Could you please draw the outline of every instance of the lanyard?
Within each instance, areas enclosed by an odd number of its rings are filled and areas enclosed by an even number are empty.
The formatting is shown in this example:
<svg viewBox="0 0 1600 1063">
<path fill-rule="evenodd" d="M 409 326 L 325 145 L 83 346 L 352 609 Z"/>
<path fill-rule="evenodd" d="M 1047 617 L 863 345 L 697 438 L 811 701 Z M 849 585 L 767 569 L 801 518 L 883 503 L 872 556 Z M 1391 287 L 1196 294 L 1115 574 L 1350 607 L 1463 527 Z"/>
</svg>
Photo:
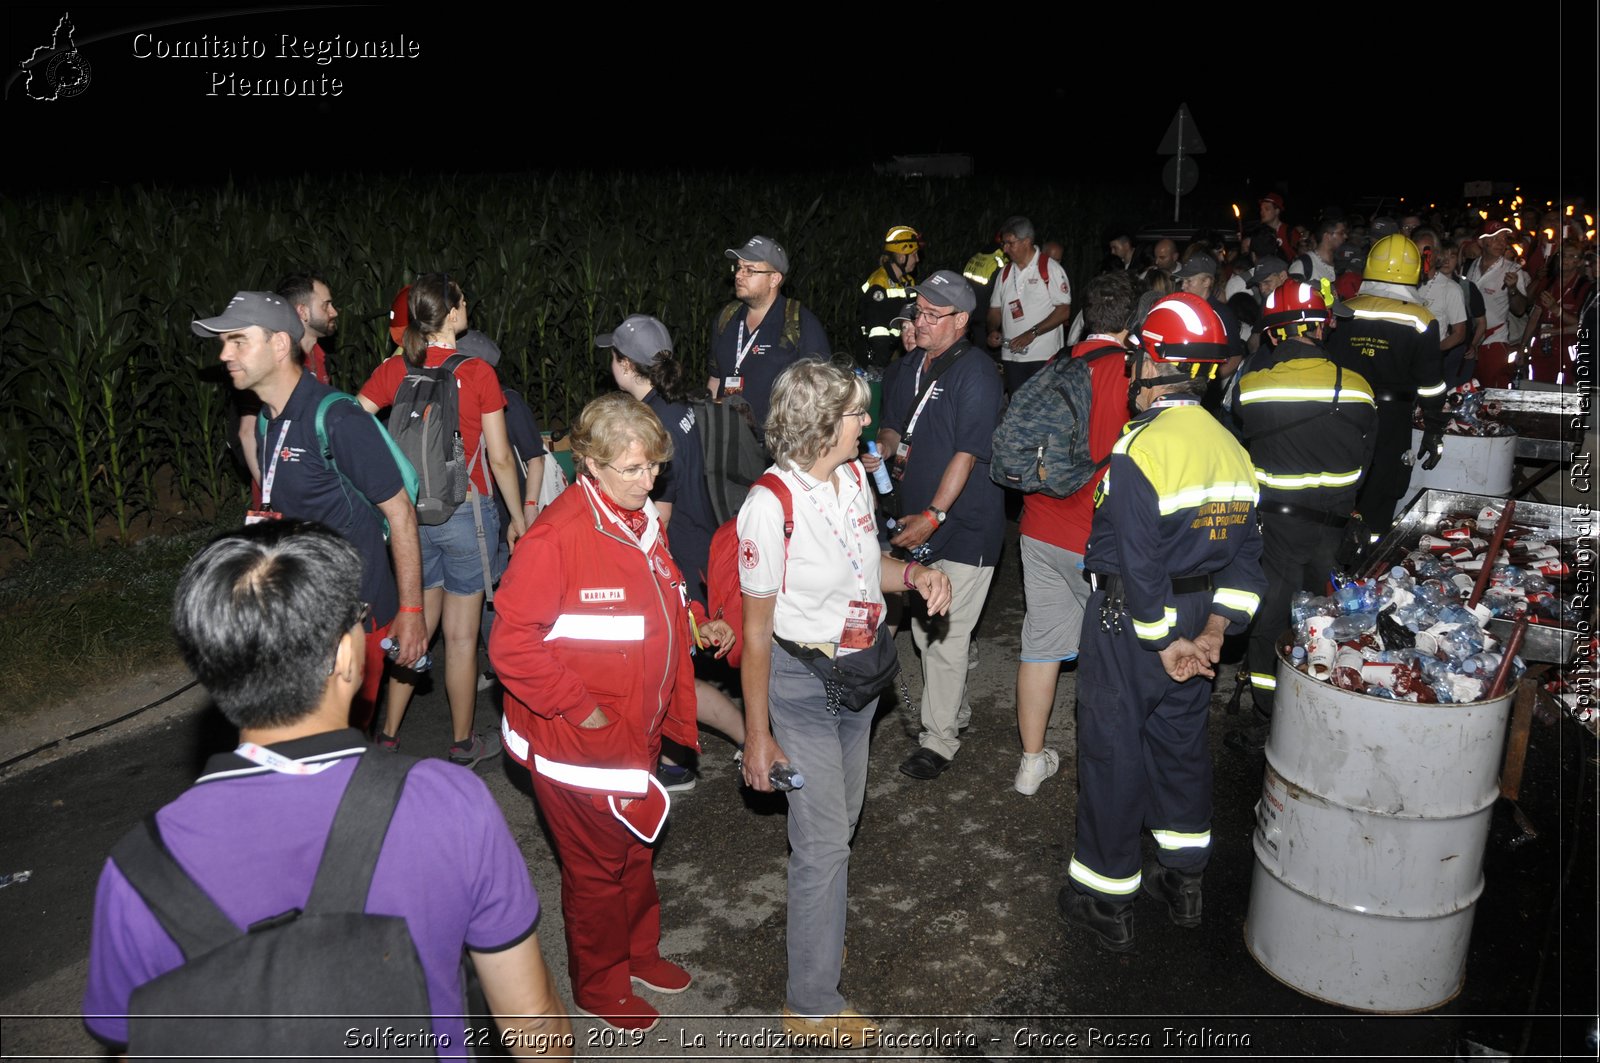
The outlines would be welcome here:
<svg viewBox="0 0 1600 1063">
<path fill-rule="evenodd" d="M 1151 409 L 1156 409 L 1183 406 L 1194 406 L 1200 404 L 1198 399 L 1160 398 L 1151 403 Z"/>
<path fill-rule="evenodd" d="M 332 760 L 310 763 L 289 758 L 252 742 L 244 742 L 235 749 L 236 754 L 256 764 L 281 774 L 303 776 L 316 775 L 334 766 L 339 760 Z"/>
<path fill-rule="evenodd" d="M 941 375 L 963 357 L 972 348 L 965 348 L 952 355 L 948 350 L 934 360 L 938 363 L 929 374 L 925 388 L 922 383 L 923 361 L 918 361 L 914 378 L 914 388 L 919 395 L 901 443 L 907 443 L 911 438 L 923 410 L 933 393 L 935 383 Z"/>
<path fill-rule="evenodd" d="M 748 342 L 745 341 L 745 321 L 740 319 L 736 342 L 736 355 L 734 369 L 734 375 L 739 375 L 742 363 L 755 346 L 759 330 L 759 326 L 751 332 Z"/>
<path fill-rule="evenodd" d="M 857 580 L 861 602 L 869 600 L 864 566 L 865 551 L 861 543 L 861 533 L 859 525 L 847 519 L 845 523 L 850 527 L 855 546 L 838 527 L 829 506 L 819 499 L 820 485 L 804 492 L 808 500 L 823 519 L 843 550 Z M 835 498 L 848 511 L 848 503 L 835 491 Z M 835 475 L 840 475 L 837 469 Z"/>
<path fill-rule="evenodd" d="M 283 424 L 276 443 L 272 452 L 270 463 L 263 476 L 262 485 L 262 508 L 270 508 L 271 502 L 271 495 L 277 466 L 291 422 L 287 420 Z"/>
</svg>

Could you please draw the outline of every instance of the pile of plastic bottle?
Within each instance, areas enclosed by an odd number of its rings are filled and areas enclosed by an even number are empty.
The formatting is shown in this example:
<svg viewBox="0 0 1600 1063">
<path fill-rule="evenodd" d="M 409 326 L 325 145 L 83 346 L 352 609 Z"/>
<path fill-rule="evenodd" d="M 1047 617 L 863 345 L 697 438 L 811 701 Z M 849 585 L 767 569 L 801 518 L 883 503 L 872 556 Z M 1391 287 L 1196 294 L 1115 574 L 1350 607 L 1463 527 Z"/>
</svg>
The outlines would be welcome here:
<svg viewBox="0 0 1600 1063">
<path fill-rule="evenodd" d="M 1313 678 L 1371 696 L 1428 703 L 1477 701 L 1484 697 L 1503 660 L 1498 643 L 1483 627 L 1490 619 L 1527 617 L 1531 623 L 1576 625 L 1577 616 L 1559 596 L 1553 580 L 1569 574 L 1558 548 L 1529 527 L 1510 525 L 1497 555 L 1491 559 L 1479 530 L 1496 526 L 1502 511 L 1491 506 L 1478 513 L 1446 516 L 1396 565 L 1377 578 L 1344 580 L 1329 598 L 1299 592 L 1290 605 L 1294 636 L 1290 663 Z M 1485 564 L 1491 566 L 1489 582 L 1479 603 L 1470 609 L 1465 605 Z M 1525 671 L 1521 658 L 1513 660 L 1506 689 Z"/>
<path fill-rule="evenodd" d="M 1502 413 L 1502 404 L 1498 401 L 1485 399 L 1477 381 L 1472 380 L 1455 388 L 1447 395 L 1445 408 L 1451 419 L 1445 430 L 1447 434 L 1484 437 L 1516 435 L 1514 427 L 1497 421 Z M 1414 426 L 1420 428 L 1424 426 L 1420 408 L 1414 418 Z"/>
</svg>

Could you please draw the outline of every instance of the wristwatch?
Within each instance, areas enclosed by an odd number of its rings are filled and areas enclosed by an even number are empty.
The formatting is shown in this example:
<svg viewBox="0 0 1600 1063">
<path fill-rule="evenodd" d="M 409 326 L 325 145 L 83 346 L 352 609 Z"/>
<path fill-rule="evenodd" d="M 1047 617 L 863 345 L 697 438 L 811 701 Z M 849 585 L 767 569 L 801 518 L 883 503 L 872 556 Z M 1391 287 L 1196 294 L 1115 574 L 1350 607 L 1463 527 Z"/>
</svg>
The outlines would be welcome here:
<svg viewBox="0 0 1600 1063">
<path fill-rule="evenodd" d="M 931 506 L 924 513 L 937 525 L 942 525 L 946 520 L 948 515 L 947 511 Z"/>
</svg>

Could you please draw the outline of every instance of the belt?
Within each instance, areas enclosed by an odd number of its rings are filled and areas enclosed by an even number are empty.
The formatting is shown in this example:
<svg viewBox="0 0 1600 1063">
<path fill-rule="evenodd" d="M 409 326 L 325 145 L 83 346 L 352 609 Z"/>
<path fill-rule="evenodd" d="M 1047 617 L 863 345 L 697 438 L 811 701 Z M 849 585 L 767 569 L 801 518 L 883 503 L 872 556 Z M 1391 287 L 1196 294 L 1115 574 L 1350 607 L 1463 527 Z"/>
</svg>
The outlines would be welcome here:
<svg viewBox="0 0 1600 1063">
<path fill-rule="evenodd" d="M 1263 501 L 1257 504 L 1258 513 L 1279 515 L 1306 522 L 1338 529 L 1346 527 L 1350 520 L 1350 516 L 1327 512 L 1287 503 Z"/>
<path fill-rule="evenodd" d="M 834 658 L 836 654 L 836 644 L 828 643 L 806 643 L 789 640 L 775 634 L 772 641 L 798 660 L 814 659 L 821 657 Z"/>
<path fill-rule="evenodd" d="M 1414 389 L 1375 389 L 1374 397 L 1377 402 L 1391 403 L 1402 402 L 1413 402 L 1416 398 L 1416 393 Z"/>
<path fill-rule="evenodd" d="M 1192 576 L 1171 578 L 1172 593 L 1180 595 L 1214 590 L 1214 583 L 1210 573 Z M 1093 590 L 1105 590 L 1109 596 L 1115 597 L 1122 591 L 1123 583 L 1121 575 L 1088 572 L 1087 576 Z"/>
</svg>

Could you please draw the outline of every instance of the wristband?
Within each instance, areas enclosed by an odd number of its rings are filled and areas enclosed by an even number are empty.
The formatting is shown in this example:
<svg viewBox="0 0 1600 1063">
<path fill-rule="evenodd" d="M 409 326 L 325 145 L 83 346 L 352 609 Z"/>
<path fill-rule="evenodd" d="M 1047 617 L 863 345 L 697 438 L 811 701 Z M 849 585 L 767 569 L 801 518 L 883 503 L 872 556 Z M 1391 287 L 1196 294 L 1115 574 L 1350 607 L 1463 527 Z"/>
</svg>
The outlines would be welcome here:
<svg viewBox="0 0 1600 1063">
<path fill-rule="evenodd" d="M 921 515 L 926 519 L 937 529 L 942 524 L 932 508 L 923 511 Z"/>
<path fill-rule="evenodd" d="M 911 570 L 918 565 L 918 562 L 910 561 L 903 567 L 902 580 L 905 588 L 909 590 L 914 590 L 915 588 L 911 578 Z"/>
<path fill-rule="evenodd" d="M 399 607 L 398 612 L 403 613 L 415 613 L 420 614 L 424 611 L 422 606 L 405 606 L 403 605 Z"/>
<path fill-rule="evenodd" d="M 525 500 L 524 505 L 526 507 L 538 507 L 540 503 L 536 500 Z"/>
</svg>

